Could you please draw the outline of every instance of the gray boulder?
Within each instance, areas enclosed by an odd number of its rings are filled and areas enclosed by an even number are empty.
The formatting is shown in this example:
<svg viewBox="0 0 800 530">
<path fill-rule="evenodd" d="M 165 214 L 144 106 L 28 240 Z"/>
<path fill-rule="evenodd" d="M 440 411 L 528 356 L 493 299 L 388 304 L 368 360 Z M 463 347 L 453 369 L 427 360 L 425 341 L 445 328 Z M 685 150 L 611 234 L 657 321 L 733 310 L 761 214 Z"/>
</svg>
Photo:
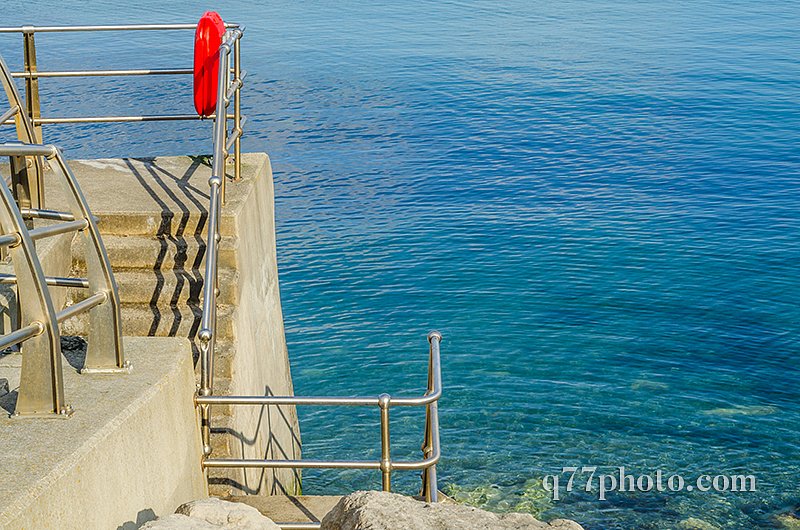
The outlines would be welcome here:
<svg viewBox="0 0 800 530">
<path fill-rule="evenodd" d="M 278 526 L 268 518 L 262 515 L 257 509 L 245 504 L 226 501 L 214 497 L 184 503 L 176 510 L 176 514 L 181 514 L 213 525 L 217 528 L 229 530 L 280 530 Z"/>
<path fill-rule="evenodd" d="M 244 504 L 225 501 L 215 498 L 209 498 L 194 501 L 181 505 L 174 514 L 151 521 L 142 526 L 141 529 L 148 530 L 280 530 L 278 526 L 268 518 L 259 513 L 257 509 Z"/>
<path fill-rule="evenodd" d="M 140 527 L 140 530 L 219 530 L 219 526 L 213 525 L 201 520 L 191 518 L 184 515 L 173 514 L 146 523 Z"/>
<path fill-rule="evenodd" d="M 581 526 L 574 522 L 561 519 L 546 523 L 538 520 L 528 514 L 509 514 L 499 515 L 468 506 L 445 503 L 425 503 L 400 494 L 360 491 L 342 498 L 337 505 L 321 521 L 321 530 L 555 530 L 583 530 Z"/>
</svg>

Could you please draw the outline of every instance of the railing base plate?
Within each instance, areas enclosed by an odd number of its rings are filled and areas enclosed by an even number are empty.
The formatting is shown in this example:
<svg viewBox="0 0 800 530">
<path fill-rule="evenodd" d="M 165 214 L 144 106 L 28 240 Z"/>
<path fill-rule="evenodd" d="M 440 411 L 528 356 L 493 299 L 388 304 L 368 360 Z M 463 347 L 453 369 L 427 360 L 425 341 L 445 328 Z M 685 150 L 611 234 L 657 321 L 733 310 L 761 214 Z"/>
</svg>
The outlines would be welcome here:
<svg viewBox="0 0 800 530">
<path fill-rule="evenodd" d="M 62 413 L 45 412 L 25 413 L 20 413 L 16 412 L 9 415 L 10 419 L 20 420 L 33 419 L 68 419 L 72 417 L 74 410 L 71 406 L 67 405 Z"/>
<path fill-rule="evenodd" d="M 78 371 L 82 375 L 103 374 L 107 375 L 120 374 L 131 374 L 133 370 L 133 364 L 129 361 L 125 361 L 124 366 L 122 367 L 98 368 L 83 368 Z"/>
</svg>

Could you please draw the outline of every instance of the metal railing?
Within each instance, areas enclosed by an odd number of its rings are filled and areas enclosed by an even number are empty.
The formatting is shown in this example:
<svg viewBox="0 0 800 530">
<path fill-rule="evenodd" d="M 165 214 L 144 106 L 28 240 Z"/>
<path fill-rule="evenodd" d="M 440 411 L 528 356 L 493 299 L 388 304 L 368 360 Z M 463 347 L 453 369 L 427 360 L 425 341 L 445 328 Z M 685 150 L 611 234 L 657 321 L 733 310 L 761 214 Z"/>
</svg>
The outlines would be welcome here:
<svg viewBox="0 0 800 530">
<path fill-rule="evenodd" d="M 219 227 L 224 190 L 225 174 L 225 161 L 232 140 L 237 142 L 242 133 L 241 126 L 235 126 L 231 137 L 227 139 L 227 108 L 230 103 L 230 95 L 241 88 L 238 51 L 238 43 L 243 33 L 243 28 L 235 28 L 226 32 L 219 50 L 219 71 L 216 110 L 214 121 L 212 172 L 209 182 L 209 202 L 202 312 L 200 329 L 197 336 L 200 341 L 200 386 L 198 392 L 201 396 L 211 395 L 213 388 L 214 356 L 217 334 L 217 297 L 219 293 L 219 279 L 218 272 L 220 231 Z M 201 407 L 201 426 L 204 454 L 210 454 L 210 419 L 208 407 Z M 230 63 L 232 50 L 234 54 L 234 81 L 230 75 Z M 239 104 L 237 99 L 235 105 Z"/>
<path fill-rule="evenodd" d="M 21 344 L 22 361 L 20 383 L 14 416 L 68 417 L 73 409 L 65 403 L 59 324 L 84 312 L 89 314 L 88 345 L 82 373 L 129 373 L 132 365 L 125 361 L 121 336 L 120 306 L 117 287 L 97 225 L 77 182 L 58 148 L 52 145 L 30 144 L 0 144 L 0 156 L 47 158 L 64 185 L 69 208 L 68 212 L 19 207 L 4 179 L 0 179 L 0 246 L 8 250 L 15 274 L 0 274 L 0 284 L 16 285 L 18 314 L 17 329 L 0 337 L 0 351 Z M 84 249 L 87 272 L 87 278 L 56 277 L 45 276 L 34 245 L 36 240 L 73 232 L 83 233 L 86 241 Z M 48 287 L 67 287 L 88 289 L 90 293 L 85 299 L 56 312 Z M 61 222 L 30 229 L 25 223 L 34 219 L 56 220 Z M 0 70 L 6 66 L 0 62 Z"/>
<path fill-rule="evenodd" d="M 17 122 L 18 138 L 24 143 L 42 143 L 42 125 L 51 124 L 178 121 L 191 120 L 214 119 L 216 115 L 200 116 L 193 114 L 130 115 L 102 116 L 42 117 L 40 107 L 39 78 L 63 78 L 113 76 L 185 75 L 191 75 L 194 70 L 176 68 L 164 69 L 81 70 L 73 71 L 38 71 L 37 64 L 35 34 L 42 33 L 120 31 L 176 31 L 196 29 L 197 24 L 144 24 L 140 25 L 58 26 L 28 26 L 0 28 L 0 34 L 23 34 L 24 71 L 11 73 L 9 78 L 22 78 L 25 85 L 25 101 L 19 107 L 29 118 L 32 130 L 21 130 Z M 229 151 L 233 148 L 234 162 L 234 181 L 241 178 L 241 134 L 246 118 L 242 116 L 240 94 L 246 72 L 240 70 L 240 60 L 239 38 L 233 41 L 233 72 L 236 83 L 227 98 L 234 101 L 233 113 L 225 117 L 232 119 L 234 132 L 231 136 L 230 145 L 226 145 L 225 154 L 227 160 Z M 42 180 L 42 167 L 15 168 L 11 169 L 15 193 L 24 191 L 28 196 L 17 197 L 37 208 L 45 208 Z M 0 124 L 12 124 L 12 114 L 3 114 Z M 228 23 L 225 28 L 243 30 L 238 24 Z M 4 85 L 8 95 L 10 79 L 4 81 Z M 222 189 L 222 201 L 225 196 L 225 184 L 223 178 Z"/>
<path fill-rule="evenodd" d="M 441 333 L 435 331 L 428 334 L 429 346 L 428 384 L 425 394 L 420 397 L 395 397 L 385 394 L 374 397 L 312 397 L 290 396 L 229 396 L 197 395 L 196 402 L 202 409 L 215 405 L 248 405 L 252 406 L 279 405 L 295 405 L 377 407 L 380 411 L 381 441 L 381 460 L 328 460 L 217 459 L 208 458 L 209 450 L 203 464 L 205 468 L 226 468 L 239 467 L 262 468 L 317 468 L 340 469 L 367 469 L 380 470 L 383 491 L 391 491 L 391 479 L 393 470 L 423 470 L 421 495 L 431 502 L 438 501 L 438 489 L 436 467 L 441 455 L 439 435 L 438 402 L 442 394 L 440 352 Z M 423 459 L 415 461 L 396 461 L 391 458 L 390 419 L 390 409 L 394 407 L 420 407 L 426 407 L 425 437 L 422 446 Z"/>
</svg>

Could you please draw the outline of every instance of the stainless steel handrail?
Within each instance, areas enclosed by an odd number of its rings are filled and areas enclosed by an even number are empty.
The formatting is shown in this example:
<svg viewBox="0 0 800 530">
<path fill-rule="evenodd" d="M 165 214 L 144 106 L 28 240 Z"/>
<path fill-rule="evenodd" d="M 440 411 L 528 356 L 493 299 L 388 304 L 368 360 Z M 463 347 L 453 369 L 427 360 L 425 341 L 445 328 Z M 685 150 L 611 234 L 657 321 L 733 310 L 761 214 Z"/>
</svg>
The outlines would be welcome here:
<svg viewBox="0 0 800 530">
<path fill-rule="evenodd" d="M 48 77 L 79 77 L 102 76 L 130 76 L 153 75 L 188 75 L 193 74 L 193 69 L 142 69 L 136 70 L 131 69 L 127 70 L 89 70 L 67 71 L 48 71 L 44 72 L 40 71 L 35 72 L 12 72 L 12 77 L 17 78 Z"/>
<path fill-rule="evenodd" d="M 0 27 L 0 33 L 24 33 L 47 32 L 80 32 L 103 31 L 136 31 L 159 30 L 183 30 L 196 29 L 197 24 L 130 24 L 128 25 L 96 25 L 74 26 L 32 26 L 28 25 L 16 27 Z M 226 23 L 225 27 L 229 29 L 234 28 L 238 28 L 240 24 L 232 23 Z"/>
<path fill-rule="evenodd" d="M 22 343 L 23 360 L 15 415 L 28 416 L 67 417 L 73 410 L 65 404 L 60 341 L 58 325 L 64 321 L 85 312 L 89 313 L 89 338 L 85 362 L 81 373 L 130 373 L 130 364 L 124 359 L 117 287 L 96 223 L 77 182 L 58 148 L 54 146 L 26 143 L 0 144 L 0 156 L 46 158 L 52 162 L 52 168 L 61 178 L 70 213 L 19 207 L 4 179 L 0 179 L 0 228 L 5 233 L 0 236 L 0 246 L 7 246 L 15 274 L 0 274 L 0 284 L 16 284 L 20 329 L 0 337 L 0 346 L 5 347 Z M 72 278 L 45 276 L 34 246 L 35 240 L 78 231 L 86 240 L 84 251 L 88 278 Z M 91 291 L 86 298 L 57 312 L 49 291 L 50 286 L 87 288 Z M 29 216 L 63 221 L 57 224 L 28 229 L 23 212 Z M 6 78 L 7 70 L 0 60 L 0 73 Z"/>
<path fill-rule="evenodd" d="M 217 296 L 219 291 L 218 267 L 220 234 L 219 225 L 226 181 L 225 162 L 227 155 L 227 108 L 231 102 L 225 96 L 232 85 L 230 70 L 231 52 L 237 48 L 244 31 L 244 26 L 228 30 L 219 49 L 219 66 L 216 109 L 214 123 L 212 170 L 209 182 L 209 202 L 202 312 L 200 329 L 197 335 L 200 342 L 200 386 L 198 392 L 200 396 L 210 396 L 213 392 L 214 357 L 217 334 Z M 211 425 L 210 411 L 208 405 L 200 405 L 201 427 L 204 456 L 210 455 L 211 451 L 210 439 Z M 241 130 L 241 123 L 236 113 L 234 117 L 234 131 Z M 238 63 L 236 61 L 235 74 L 239 74 Z M 241 84 L 241 79 L 237 76 L 235 80 Z M 236 157 L 240 158 L 240 154 L 237 149 Z"/>
<path fill-rule="evenodd" d="M 376 406 L 380 409 L 381 441 L 381 460 L 291 460 L 224 458 L 209 458 L 210 451 L 203 460 L 204 468 L 316 468 L 339 469 L 368 469 L 381 471 L 383 490 L 391 491 L 391 475 L 394 470 L 423 470 L 421 494 L 430 502 L 438 501 L 438 489 L 436 466 L 441 457 L 438 414 L 438 402 L 442 394 L 440 350 L 441 333 L 435 331 L 428 334 L 429 347 L 428 391 L 420 398 L 399 398 L 384 394 L 374 397 L 243 396 L 221 396 L 198 394 L 194 400 L 201 409 L 214 405 L 281 405 L 348 406 Z M 397 461 L 392 459 L 389 426 L 389 410 L 396 406 L 426 406 L 425 439 L 422 446 L 424 459 L 413 461 Z"/>
<path fill-rule="evenodd" d="M 88 279 L 84 278 L 65 277 L 45 276 L 45 282 L 47 286 L 80 288 L 89 288 L 89 284 Z M 16 275 L 10 274 L 0 274 L 0 284 L 7 284 L 14 285 L 18 283 Z"/>
<path fill-rule="evenodd" d="M 228 30 L 219 50 L 219 77 L 214 125 L 212 170 L 209 182 L 209 201 L 201 324 L 197 336 L 200 342 L 200 382 L 195 401 L 200 411 L 204 469 L 215 468 L 324 468 L 377 469 L 381 471 L 383 490 L 391 491 L 391 475 L 393 470 L 422 470 L 422 494 L 430 501 L 438 501 L 436 466 L 441 456 L 439 440 L 438 404 L 441 394 L 440 332 L 431 332 L 428 337 L 430 346 L 427 392 L 422 396 L 398 398 L 385 394 L 369 398 L 347 397 L 247 396 L 214 396 L 214 364 L 217 333 L 217 297 L 219 293 L 218 269 L 221 207 L 223 202 L 226 177 L 225 160 L 233 142 L 239 159 L 238 140 L 242 133 L 243 121 L 239 121 L 240 111 L 234 111 L 234 129 L 228 138 L 227 107 L 240 88 L 245 74 L 239 70 L 239 44 L 244 27 Z M 376 406 L 380 409 L 381 427 L 381 459 L 377 461 L 292 460 L 211 458 L 211 407 L 215 405 L 283 405 Z M 422 448 L 424 458 L 417 461 L 392 461 L 388 411 L 395 406 L 426 406 L 425 438 Z M 233 80 L 230 66 L 231 54 L 234 55 Z M 239 106 L 239 98 L 235 96 L 235 105 Z"/>
</svg>

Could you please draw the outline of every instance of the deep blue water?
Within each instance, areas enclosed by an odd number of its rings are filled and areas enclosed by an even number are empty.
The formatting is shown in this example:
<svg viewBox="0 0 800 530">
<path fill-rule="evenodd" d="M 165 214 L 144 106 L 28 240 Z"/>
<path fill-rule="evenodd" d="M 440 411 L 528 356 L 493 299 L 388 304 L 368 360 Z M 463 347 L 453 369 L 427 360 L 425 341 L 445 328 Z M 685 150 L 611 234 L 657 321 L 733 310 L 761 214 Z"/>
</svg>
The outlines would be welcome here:
<svg viewBox="0 0 800 530">
<path fill-rule="evenodd" d="M 675 529 L 689 516 L 735 530 L 776 527 L 773 515 L 800 506 L 800 399 L 798 357 L 800 274 L 800 6 L 799 2 L 711 1 L 614 1 L 495 2 L 226 2 L 219 7 L 224 17 L 248 25 L 243 51 L 248 77 L 246 151 L 269 151 L 275 169 L 279 260 L 283 306 L 296 389 L 299 394 L 420 393 L 425 386 L 426 332 L 435 327 L 444 332 L 441 486 L 458 499 L 496 510 L 530 511 L 544 517 L 571 516 L 590 529 Z M 191 35 L 140 33 L 122 40 L 116 34 L 39 36 L 40 68 L 185 66 L 190 63 Z M 743 493 L 616 493 L 603 500 L 579 490 L 548 501 L 540 480 L 566 466 L 598 466 L 608 472 L 621 465 L 634 474 L 755 474 L 759 491 Z M 159 78 L 157 89 L 139 79 L 102 79 L 91 93 L 83 80 L 42 81 L 45 115 L 138 112 L 192 112 L 187 79 Z M 44 134 L 74 157 L 208 153 L 211 126 L 194 124 L 49 126 Z M 4 25 L 193 21 L 204 9 L 189 2 L 92 3 L 9 1 L 0 8 Z M 375 457 L 379 448 L 376 411 L 301 410 L 306 457 Z M 305 493 L 328 493 L 380 485 L 374 472 L 306 472 Z M 397 456 L 414 456 L 422 435 L 422 414 L 398 413 L 392 425 Z M 20 64 L 19 37 L 0 36 L 0 51 L 11 64 Z M 401 489 L 413 493 L 417 476 L 396 479 Z"/>
</svg>

